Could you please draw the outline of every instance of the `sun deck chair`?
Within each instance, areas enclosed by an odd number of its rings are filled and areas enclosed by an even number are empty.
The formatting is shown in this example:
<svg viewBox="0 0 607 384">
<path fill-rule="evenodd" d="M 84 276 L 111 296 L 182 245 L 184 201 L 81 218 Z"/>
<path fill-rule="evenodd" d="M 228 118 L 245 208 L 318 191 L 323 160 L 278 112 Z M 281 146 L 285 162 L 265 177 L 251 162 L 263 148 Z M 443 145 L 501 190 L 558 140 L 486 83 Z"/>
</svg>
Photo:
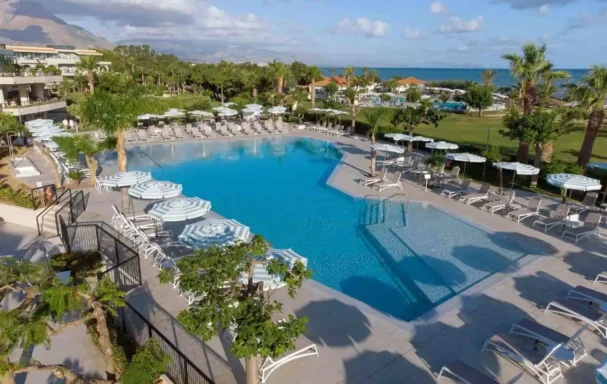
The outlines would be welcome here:
<svg viewBox="0 0 607 384">
<path fill-rule="evenodd" d="M 410 156 L 406 157 L 400 157 L 390 164 L 388 164 L 389 167 L 396 168 L 403 168 L 408 167 L 412 164 L 413 158 Z"/>
<path fill-rule="evenodd" d="M 393 177 L 393 178 L 385 182 L 381 182 L 374 185 L 377 186 L 377 190 L 380 192 L 386 189 L 394 187 L 397 188 L 402 189 L 402 185 L 400 180 L 402 176 L 402 172 L 396 172 Z"/>
<path fill-rule="evenodd" d="M 147 131 L 148 133 L 148 137 L 152 140 L 160 138 L 160 135 L 156 133 L 156 128 L 154 127 L 149 127 Z"/>
<path fill-rule="evenodd" d="M 598 213 L 592 212 L 588 214 L 583 226 L 575 228 L 566 228 L 562 233 L 561 237 L 568 237 L 574 240 L 576 243 L 580 240 L 588 236 L 598 233 L 598 228 L 601 221 L 601 215 Z"/>
<path fill-rule="evenodd" d="M 607 322 L 605 318 L 605 313 L 599 310 L 596 306 L 592 306 L 569 299 L 558 299 L 549 303 L 545 311 L 555 313 L 586 324 L 588 327 L 595 328 L 603 338 L 607 338 Z"/>
<path fill-rule="evenodd" d="M 493 214 L 496 212 L 506 208 L 512 203 L 515 197 L 515 190 L 510 190 L 503 193 L 501 196 L 497 195 L 493 200 L 488 202 L 483 205 L 482 209 Z"/>
<path fill-rule="evenodd" d="M 127 132 L 125 136 L 125 140 L 127 143 L 132 142 L 138 142 L 139 140 L 139 139 L 135 134 L 134 132 Z"/>
<path fill-rule="evenodd" d="M 588 355 L 580 335 L 583 331 L 583 329 L 577 332 L 571 337 L 565 335 L 530 319 L 523 319 L 511 326 L 510 333 L 529 338 L 533 340 L 537 343 L 541 343 L 548 348 L 553 345 L 561 344 L 563 349 L 569 350 L 572 354 L 571 365 L 575 366 L 581 359 Z"/>
<path fill-rule="evenodd" d="M 258 135 L 258 133 L 252 130 L 250 124 L 247 122 L 246 122 L 242 124 L 242 128 L 245 134 L 252 135 Z"/>
<path fill-rule="evenodd" d="M 227 130 L 227 127 L 223 125 L 218 125 L 216 131 L 223 136 L 228 137 L 234 136 L 233 135 L 233 134 Z"/>
<path fill-rule="evenodd" d="M 518 209 L 508 213 L 507 218 L 510 218 L 519 222 L 529 217 L 535 216 L 539 215 L 539 213 L 542 201 L 542 197 L 537 196 L 530 199 L 528 203 L 526 208 Z"/>
<path fill-rule="evenodd" d="M 381 171 L 379 175 L 380 176 L 370 177 L 365 179 L 361 179 L 359 183 L 368 186 L 378 183 L 382 182 L 386 180 L 387 172 L 387 168 L 384 167 Z"/>
<path fill-rule="evenodd" d="M 469 191 L 471 182 L 471 179 L 464 179 L 459 185 L 457 190 L 444 190 L 441 192 L 441 196 L 449 198 L 449 199 L 463 194 Z"/>
<path fill-rule="evenodd" d="M 171 128 L 167 126 L 166 126 L 164 127 L 163 128 L 161 134 L 162 139 L 166 140 L 170 140 L 174 139 L 174 135 L 171 132 Z"/>
<path fill-rule="evenodd" d="M 489 198 L 490 183 L 482 183 L 478 191 L 460 196 L 459 202 L 469 205 L 473 203 Z"/>
<path fill-rule="evenodd" d="M 282 120 L 278 120 L 276 123 L 276 129 L 280 132 L 284 133 L 288 132 L 288 128 L 287 125 L 283 124 L 283 122 Z"/>
<path fill-rule="evenodd" d="M 234 124 L 230 123 L 228 123 L 228 128 L 229 132 L 233 134 L 235 136 L 242 136 L 243 134 L 240 130 L 238 126 Z"/>
<path fill-rule="evenodd" d="M 410 173 L 418 169 L 420 165 L 421 161 L 421 159 L 419 158 L 415 158 L 410 166 L 404 166 L 403 173 L 404 174 Z"/>
<path fill-rule="evenodd" d="M 581 204 L 574 202 L 571 204 L 572 206 L 571 210 L 575 213 L 579 214 L 588 210 L 594 209 L 599 195 L 597 192 L 591 192 L 586 194 Z"/>
<path fill-rule="evenodd" d="M 144 141 L 148 141 L 151 139 L 147 136 L 147 132 L 143 130 L 139 130 L 137 133 L 137 138 L 138 136 L 139 141 L 144 142 Z"/>
<path fill-rule="evenodd" d="M 264 134 L 265 132 L 260 123 L 258 122 L 260 121 L 254 121 L 253 124 L 252 128 L 258 133 L 260 134 Z"/>
<path fill-rule="evenodd" d="M 437 176 L 438 180 L 441 184 L 455 180 L 458 180 L 460 171 L 460 167 L 458 166 L 454 166 L 449 173 L 444 173 L 440 174 Z"/>
<path fill-rule="evenodd" d="M 561 344 L 554 345 L 549 348 L 533 343 L 523 343 L 513 335 L 507 334 L 497 334 L 485 342 L 482 350 L 493 352 L 515 363 L 545 384 L 551 384 L 563 377 L 559 362 L 553 356 L 561 346 Z"/>
<path fill-rule="evenodd" d="M 182 131 L 180 127 L 175 127 L 174 130 L 175 137 L 178 139 L 186 139 L 186 137 L 184 133 Z"/>
<path fill-rule="evenodd" d="M 532 226 L 535 227 L 536 225 L 542 227 L 545 232 L 556 226 L 565 226 L 569 215 L 570 206 L 565 204 L 560 204 L 550 217 L 541 217 L 535 221 Z"/>
<path fill-rule="evenodd" d="M 594 281 L 595 284 L 599 282 L 602 283 L 607 283 L 607 272 L 602 272 L 598 274 L 597 275 Z"/>
<path fill-rule="evenodd" d="M 203 127 L 204 131 L 204 135 L 209 138 L 213 138 L 216 137 L 216 134 L 209 125 L 204 125 Z"/>
<path fill-rule="evenodd" d="M 206 137 L 205 136 L 198 128 L 191 128 L 190 133 L 191 134 L 193 138 L 197 139 L 202 138 Z"/>
<path fill-rule="evenodd" d="M 567 295 L 567 299 L 587 301 L 590 305 L 595 304 L 599 306 L 607 306 L 607 294 L 582 286 L 578 286 L 571 289 Z"/>
<path fill-rule="evenodd" d="M 260 366 L 259 371 L 261 382 L 265 383 L 273 372 L 283 365 L 292 361 L 302 358 L 312 356 L 319 356 L 318 350 L 315 344 L 311 344 L 304 348 L 298 350 L 292 353 L 282 357 L 275 360 L 270 357 L 268 357 L 262 360 L 260 358 Z"/>
<path fill-rule="evenodd" d="M 439 372 L 438 379 L 444 376 L 454 379 L 458 382 L 465 384 L 499 384 L 499 382 L 494 379 L 489 377 L 483 373 L 460 360 L 454 360 L 454 361 L 442 367 L 441 371 Z"/>
</svg>

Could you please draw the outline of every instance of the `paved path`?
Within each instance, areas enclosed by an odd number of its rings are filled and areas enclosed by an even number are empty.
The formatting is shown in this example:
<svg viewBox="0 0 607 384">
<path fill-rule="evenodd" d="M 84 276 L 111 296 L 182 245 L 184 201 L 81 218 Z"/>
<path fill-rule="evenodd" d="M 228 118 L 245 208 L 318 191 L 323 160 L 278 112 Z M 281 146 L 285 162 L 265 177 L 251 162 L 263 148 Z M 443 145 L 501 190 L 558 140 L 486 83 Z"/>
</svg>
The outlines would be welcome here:
<svg viewBox="0 0 607 384">
<path fill-rule="evenodd" d="M 313 281 L 307 283 L 294 300 L 287 299 L 285 292 L 278 291 L 275 297 L 285 303 L 284 312 L 309 317 L 308 334 L 297 341 L 300 347 L 316 342 L 321 357 L 297 360 L 281 368 L 270 378 L 269 383 L 434 383 L 441 366 L 456 358 L 498 376 L 502 382 L 532 383 L 538 382 L 507 361 L 491 353 L 480 353 L 484 341 L 495 333 L 508 331 L 513 323 L 523 318 L 531 318 L 567 335 L 572 335 L 580 328 L 577 324 L 553 314 L 544 314 L 543 309 L 550 300 L 564 297 L 570 288 L 581 285 L 606 292 L 604 286 L 594 286 L 590 280 L 596 273 L 607 269 L 607 245 L 596 237 L 579 242 L 579 246 L 556 237 L 553 232 L 546 234 L 517 223 L 441 197 L 432 192 L 426 192 L 415 183 L 407 181 L 403 190 L 412 200 L 429 202 L 466 220 L 476 223 L 502 239 L 523 244 L 536 252 L 435 308 L 417 320 L 407 323 L 379 312 L 362 303 Z M 216 338 L 208 343 L 203 343 L 185 333 L 174 318 L 187 304 L 171 286 L 159 284 L 150 260 L 142 260 L 143 286 L 130 294 L 129 300 L 172 340 L 202 369 L 209 373 L 218 383 L 242 382 L 244 373 L 243 364 L 231 357 L 228 346 Z M 357 183 L 368 168 L 368 143 L 363 139 L 341 138 L 333 141 L 347 153 L 329 181 L 332 186 L 358 197 L 372 193 L 385 197 L 391 196 L 395 191 L 386 191 L 379 194 Z M 594 370 L 605 357 L 605 342 L 595 333 L 586 330 L 582 336 L 590 355 L 575 367 L 564 370 L 566 383 L 591 383 L 594 379 Z M 120 204 L 119 194 L 115 192 L 99 194 L 95 190 L 90 196 L 88 211 L 81 220 L 110 220 L 109 203 Z M 332 140 L 329 136 L 297 132 L 293 135 L 310 135 Z M 524 203 L 529 195 L 522 193 L 517 201 Z M 547 207 L 555 205 L 557 201 L 549 200 Z M 113 172 L 109 167 L 103 174 Z"/>
</svg>

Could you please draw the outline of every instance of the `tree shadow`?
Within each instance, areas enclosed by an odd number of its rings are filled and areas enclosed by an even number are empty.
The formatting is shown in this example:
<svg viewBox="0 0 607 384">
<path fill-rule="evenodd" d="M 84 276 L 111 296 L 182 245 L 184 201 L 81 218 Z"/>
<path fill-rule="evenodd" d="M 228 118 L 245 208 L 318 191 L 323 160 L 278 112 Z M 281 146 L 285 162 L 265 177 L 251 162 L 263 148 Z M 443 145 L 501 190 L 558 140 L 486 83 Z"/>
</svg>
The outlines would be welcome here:
<svg viewBox="0 0 607 384">
<path fill-rule="evenodd" d="M 472 246 L 461 246 L 453 248 L 452 253 L 453 257 L 470 267 L 477 270 L 489 273 L 493 273 L 499 271 L 513 262 L 513 260 L 511 260 L 494 250 L 482 247 Z"/>
<path fill-rule="evenodd" d="M 515 289 L 519 292 L 521 297 L 535 304 L 538 308 L 542 309 L 546 307 L 549 302 L 553 300 L 565 298 L 572 286 L 548 273 L 539 270 L 535 275 L 517 276 L 513 278 L 515 283 L 514 285 Z"/>
<path fill-rule="evenodd" d="M 350 359 L 344 361 L 345 376 L 346 376 L 344 383 L 348 384 L 352 383 L 362 383 L 369 384 L 376 383 L 380 384 L 389 383 L 406 383 L 427 384 L 436 383 L 436 379 L 432 374 L 411 362 L 404 356 L 399 354 L 386 351 L 378 352 L 364 351 L 354 358 Z M 369 367 L 369 362 L 373 362 L 373 366 Z M 382 367 L 378 370 L 374 368 L 378 366 Z"/>
<path fill-rule="evenodd" d="M 560 250 L 556 247 L 548 242 L 533 236 L 528 236 L 520 233 L 512 232 L 495 232 L 488 235 L 489 239 L 495 244 L 503 248 L 511 250 L 517 250 L 527 254 L 543 254 L 552 255 L 557 254 Z"/>
<path fill-rule="evenodd" d="M 371 323 L 367 316 L 359 309 L 354 306 L 346 304 L 339 300 L 335 299 L 329 299 L 327 300 L 310 302 L 301 308 L 294 311 L 297 317 L 308 317 L 309 321 L 307 327 L 306 337 L 316 343 L 332 347 L 339 347 L 350 346 L 355 343 L 359 343 L 367 339 L 371 334 Z"/>
</svg>

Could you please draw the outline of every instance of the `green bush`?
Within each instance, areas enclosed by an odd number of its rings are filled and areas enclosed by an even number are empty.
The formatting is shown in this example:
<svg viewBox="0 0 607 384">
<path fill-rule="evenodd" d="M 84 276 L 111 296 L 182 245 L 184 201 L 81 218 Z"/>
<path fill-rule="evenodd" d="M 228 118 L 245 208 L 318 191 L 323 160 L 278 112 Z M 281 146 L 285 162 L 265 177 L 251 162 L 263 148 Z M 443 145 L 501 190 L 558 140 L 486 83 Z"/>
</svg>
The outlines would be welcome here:
<svg viewBox="0 0 607 384">
<path fill-rule="evenodd" d="M 86 252 L 82 252 L 64 253 L 56 254 L 50 257 L 50 262 L 51 268 L 55 271 L 71 271 L 72 277 L 74 280 L 79 279 L 83 279 L 87 277 L 96 276 L 97 272 L 102 268 L 103 262 L 102 256 L 99 252 L 90 251 Z"/>
<path fill-rule="evenodd" d="M 84 174 L 81 170 L 77 169 L 70 169 L 68 173 L 68 177 L 72 180 L 78 184 L 79 184 Z"/>
<path fill-rule="evenodd" d="M 164 354 L 157 340 L 149 338 L 142 348 L 139 349 L 127 366 L 121 378 L 121 384 L 153 384 L 166 370 L 168 365 L 172 360 L 170 357 Z"/>
<path fill-rule="evenodd" d="M 14 189 L 9 186 L 3 183 L 0 187 L 0 202 L 2 202 L 26 208 L 34 209 L 34 201 L 32 201 L 31 194 L 22 189 Z M 39 200 L 36 205 L 40 205 Z"/>
</svg>

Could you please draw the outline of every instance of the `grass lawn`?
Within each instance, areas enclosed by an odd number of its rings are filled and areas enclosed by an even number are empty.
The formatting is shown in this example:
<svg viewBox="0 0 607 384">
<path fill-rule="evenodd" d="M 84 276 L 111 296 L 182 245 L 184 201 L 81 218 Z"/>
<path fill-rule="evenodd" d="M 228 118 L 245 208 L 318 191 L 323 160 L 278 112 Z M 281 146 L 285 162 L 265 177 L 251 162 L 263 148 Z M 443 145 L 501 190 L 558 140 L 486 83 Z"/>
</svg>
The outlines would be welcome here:
<svg viewBox="0 0 607 384">
<path fill-rule="evenodd" d="M 499 129 L 503 127 L 502 122 L 503 114 L 482 116 L 473 115 L 447 114 L 445 119 L 441 121 L 438 127 L 422 125 L 417 128 L 415 133 L 421 135 L 462 145 L 475 146 L 483 148 L 486 146 L 489 132 L 489 144 L 504 148 L 503 152 L 511 152 L 513 155 L 518 147 L 518 143 L 508 139 L 499 134 Z M 554 149 L 555 157 L 565 162 L 576 162 L 585 132 L 582 125 L 579 129 L 560 137 L 558 141 L 554 142 Z M 595 142 L 592 161 L 607 161 L 607 128 L 600 133 Z M 389 117 L 383 120 L 381 125 L 386 127 L 390 126 Z M 364 121 L 364 116 L 360 114 L 357 120 Z"/>
</svg>

